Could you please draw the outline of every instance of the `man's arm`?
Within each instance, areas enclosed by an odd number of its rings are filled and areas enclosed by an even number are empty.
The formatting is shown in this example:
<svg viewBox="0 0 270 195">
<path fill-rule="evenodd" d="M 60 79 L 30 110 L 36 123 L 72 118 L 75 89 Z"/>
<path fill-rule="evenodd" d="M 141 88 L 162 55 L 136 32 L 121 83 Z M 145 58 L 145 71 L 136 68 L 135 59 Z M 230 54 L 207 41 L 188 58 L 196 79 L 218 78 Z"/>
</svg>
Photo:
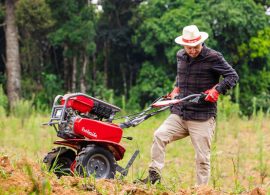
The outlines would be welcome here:
<svg viewBox="0 0 270 195">
<path fill-rule="evenodd" d="M 213 71 L 217 73 L 223 77 L 223 80 L 218 83 L 215 88 L 219 93 L 225 94 L 227 91 L 228 90 L 235 86 L 237 82 L 239 79 L 239 77 L 235 70 L 232 67 L 224 58 L 221 53 L 217 53 L 217 54 L 215 57 L 214 63 L 212 67 Z"/>
</svg>

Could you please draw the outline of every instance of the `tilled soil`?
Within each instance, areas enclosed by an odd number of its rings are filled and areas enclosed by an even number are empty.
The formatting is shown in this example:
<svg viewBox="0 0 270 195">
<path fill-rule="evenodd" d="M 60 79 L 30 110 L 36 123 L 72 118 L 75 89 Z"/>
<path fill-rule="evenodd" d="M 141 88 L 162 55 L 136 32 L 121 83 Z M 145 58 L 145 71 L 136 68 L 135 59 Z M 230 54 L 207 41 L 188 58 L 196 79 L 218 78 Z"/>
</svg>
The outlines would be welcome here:
<svg viewBox="0 0 270 195">
<path fill-rule="evenodd" d="M 153 194 L 168 195 L 176 194 L 183 195 L 190 195 L 194 194 L 201 195 L 211 195 L 228 194 L 228 193 L 215 190 L 208 186 L 201 186 L 197 188 L 185 189 L 181 189 L 177 192 L 170 192 L 172 191 L 165 192 L 153 186 L 138 184 L 133 184 L 118 180 L 99 180 L 80 178 L 81 177 L 64 176 L 59 179 L 53 174 L 46 171 L 41 168 L 40 164 L 33 162 L 28 159 L 22 159 L 13 164 L 10 160 L 8 156 L 0 156 L 0 194 L 4 193 L 19 194 L 29 194 L 33 192 L 40 194 L 70 195 L 83 194 L 117 194 L 122 195 L 126 194 L 133 195 L 155 195 Z M 242 193 L 244 195 L 265 195 L 266 191 L 261 188 L 256 188 L 251 191 Z"/>
</svg>

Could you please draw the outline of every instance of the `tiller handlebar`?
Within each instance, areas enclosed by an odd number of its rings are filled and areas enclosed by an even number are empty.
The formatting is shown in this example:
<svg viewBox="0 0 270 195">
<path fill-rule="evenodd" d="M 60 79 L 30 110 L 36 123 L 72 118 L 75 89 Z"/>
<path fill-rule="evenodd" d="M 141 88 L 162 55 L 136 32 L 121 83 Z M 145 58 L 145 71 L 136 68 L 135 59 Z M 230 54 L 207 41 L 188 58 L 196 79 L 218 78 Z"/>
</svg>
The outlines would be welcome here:
<svg viewBox="0 0 270 195">
<path fill-rule="evenodd" d="M 144 121 L 145 120 L 161 112 L 166 110 L 172 106 L 173 105 L 183 103 L 198 103 L 206 97 L 206 94 L 202 93 L 200 94 L 192 94 L 183 98 L 179 99 L 168 100 L 167 98 L 163 97 L 158 98 L 157 100 L 153 102 L 150 106 L 143 111 L 130 118 L 128 117 L 126 117 L 126 121 L 124 123 L 120 123 L 120 128 L 125 128 L 134 127 L 138 125 Z M 154 109 L 155 109 L 155 111 L 151 111 Z"/>
</svg>

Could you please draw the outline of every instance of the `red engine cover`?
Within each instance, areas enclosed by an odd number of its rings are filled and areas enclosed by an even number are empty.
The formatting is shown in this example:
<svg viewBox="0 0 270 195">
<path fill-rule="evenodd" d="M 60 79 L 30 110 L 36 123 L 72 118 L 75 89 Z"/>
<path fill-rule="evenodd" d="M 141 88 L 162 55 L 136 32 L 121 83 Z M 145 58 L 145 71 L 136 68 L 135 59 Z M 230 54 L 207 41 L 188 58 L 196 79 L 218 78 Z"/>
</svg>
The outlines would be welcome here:
<svg viewBox="0 0 270 195">
<path fill-rule="evenodd" d="M 95 120 L 84 118 L 79 118 L 79 117 L 75 119 L 74 124 L 74 129 L 73 127 L 74 133 L 85 136 L 86 138 L 93 139 L 103 140 L 110 141 L 114 142 L 119 143 L 122 137 L 123 130 L 119 127 L 116 125 Z"/>
<path fill-rule="evenodd" d="M 68 100 L 67 104 L 67 108 L 70 107 L 75 110 L 77 110 L 82 113 L 89 112 L 91 111 L 94 105 L 94 101 L 91 99 L 84 96 L 79 96 L 73 97 Z M 65 102 L 68 96 L 69 95 L 65 95 L 62 99 L 61 101 L 61 105 L 64 105 Z"/>
</svg>

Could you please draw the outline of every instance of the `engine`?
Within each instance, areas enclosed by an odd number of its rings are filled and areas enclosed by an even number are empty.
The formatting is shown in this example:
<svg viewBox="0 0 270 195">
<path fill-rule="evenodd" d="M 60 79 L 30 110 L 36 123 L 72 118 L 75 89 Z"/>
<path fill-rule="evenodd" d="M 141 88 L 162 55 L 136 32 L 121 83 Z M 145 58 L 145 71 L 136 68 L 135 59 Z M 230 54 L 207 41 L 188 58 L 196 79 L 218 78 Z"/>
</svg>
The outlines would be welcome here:
<svg viewBox="0 0 270 195">
<path fill-rule="evenodd" d="M 122 135 L 122 130 L 119 126 L 112 123 L 112 121 L 116 113 L 116 112 L 120 111 L 120 108 L 100 100 L 84 94 L 80 93 L 76 93 L 72 94 L 67 94 L 63 96 L 56 96 L 52 110 L 51 119 L 48 124 L 50 125 L 54 125 L 58 136 L 64 139 L 90 139 L 103 140 L 115 142 L 119 143 L 121 139 Z"/>
</svg>

